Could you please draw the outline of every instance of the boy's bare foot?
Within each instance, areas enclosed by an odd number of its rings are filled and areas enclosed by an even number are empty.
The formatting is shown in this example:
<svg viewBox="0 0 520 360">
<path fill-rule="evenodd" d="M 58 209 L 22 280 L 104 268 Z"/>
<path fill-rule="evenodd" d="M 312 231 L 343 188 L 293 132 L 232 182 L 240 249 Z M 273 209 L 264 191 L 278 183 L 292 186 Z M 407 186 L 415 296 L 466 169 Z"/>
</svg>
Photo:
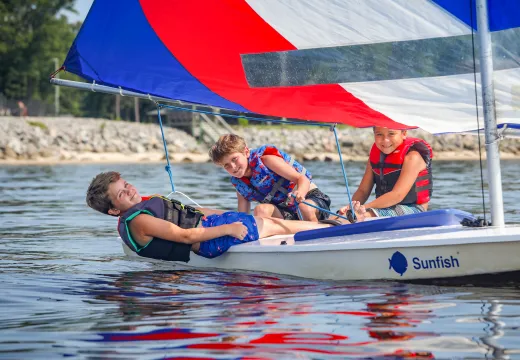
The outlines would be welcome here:
<svg viewBox="0 0 520 360">
<path fill-rule="evenodd" d="M 365 220 L 366 216 L 366 210 L 364 206 L 358 201 L 353 201 L 352 204 L 354 208 L 354 210 L 356 222 L 361 222 Z M 339 217 L 337 217 L 332 219 L 337 220 L 344 224 L 348 224 L 351 222 L 349 221 Z M 340 215 L 345 216 L 346 216 L 347 207 L 343 207 L 339 212 Z"/>
</svg>

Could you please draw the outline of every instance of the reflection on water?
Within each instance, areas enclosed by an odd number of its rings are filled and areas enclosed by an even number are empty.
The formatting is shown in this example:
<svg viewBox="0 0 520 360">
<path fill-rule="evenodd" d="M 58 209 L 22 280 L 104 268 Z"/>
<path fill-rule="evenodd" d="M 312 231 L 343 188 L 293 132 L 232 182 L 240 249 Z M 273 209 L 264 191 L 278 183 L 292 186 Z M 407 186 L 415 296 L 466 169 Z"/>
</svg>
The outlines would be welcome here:
<svg viewBox="0 0 520 360">
<path fill-rule="evenodd" d="M 98 171 L 116 168 L 137 186 L 151 193 L 168 193 L 169 185 L 160 165 L 111 166 L 89 165 L 84 166 L 26 167 L 0 167 L 0 281 L 2 288 L 0 295 L 0 358 L 21 359 L 69 357 L 95 359 L 165 358 L 220 359 L 363 358 L 368 359 L 437 358 L 519 358 L 520 294 L 516 280 L 500 287 L 418 285 L 387 282 L 325 282 L 262 274 L 191 271 L 172 271 L 167 264 L 159 265 L 125 258 L 116 237 L 115 219 L 88 211 L 84 204 L 84 194 L 89 181 Z M 435 168 L 435 189 L 433 207 L 457 207 L 465 211 L 481 212 L 481 205 L 478 162 L 457 163 L 439 163 Z M 234 208 L 234 195 L 224 174 L 210 164 L 173 165 L 177 188 L 188 193 L 204 206 Z M 342 178 L 336 167 L 325 163 L 306 164 L 316 175 L 319 186 L 330 195 L 336 207 L 345 198 Z M 505 162 L 503 169 L 506 215 L 507 221 L 520 222 L 520 215 L 516 209 L 520 187 L 516 179 L 520 162 Z M 348 164 L 350 182 L 355 188 L 363 173 L 363 164 Z"/>
</svg>

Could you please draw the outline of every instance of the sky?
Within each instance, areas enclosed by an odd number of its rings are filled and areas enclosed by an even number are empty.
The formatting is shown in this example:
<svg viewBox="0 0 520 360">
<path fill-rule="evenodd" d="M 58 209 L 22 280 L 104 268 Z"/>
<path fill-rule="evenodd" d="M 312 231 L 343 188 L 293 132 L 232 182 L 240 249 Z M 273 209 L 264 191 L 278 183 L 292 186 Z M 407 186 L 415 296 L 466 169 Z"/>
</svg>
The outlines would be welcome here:
<svg viewBox="0 0 520 360">
<path fill-rule="evenodd" d="M 76 0 L 75 8 L 78 12 L 78 14 L 74 14 L 69 12 L 64 12 L 65 15 L 69 18 L 69 22 L 73 23 L 79 21 L 84 21 L 89 10 L 93 2 L 93 0 Z"/>
</svg>

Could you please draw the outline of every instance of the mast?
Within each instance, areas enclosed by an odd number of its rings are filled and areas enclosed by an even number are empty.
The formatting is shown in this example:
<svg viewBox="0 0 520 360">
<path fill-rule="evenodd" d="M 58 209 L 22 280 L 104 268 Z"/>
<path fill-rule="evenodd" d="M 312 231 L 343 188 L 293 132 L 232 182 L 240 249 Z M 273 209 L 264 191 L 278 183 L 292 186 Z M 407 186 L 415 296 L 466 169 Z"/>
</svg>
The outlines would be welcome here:
<svg viewBox="0 0 520 360">
<path fill-rule="evenodd" d="M 481 81 L 484 118 L 485 139 L 487 158 L 487 166 L 492 225 L 504 227 L 503 197 L 502 190 L 499 143 L 500 137 L 497 129 L 495 103 L 493 80 L 493 66 L 491 37 L 489 27 L 487 0 L 476 0 L 477 23 L 480 53 L 479 55 L 480 59 Z"/>
</svg>

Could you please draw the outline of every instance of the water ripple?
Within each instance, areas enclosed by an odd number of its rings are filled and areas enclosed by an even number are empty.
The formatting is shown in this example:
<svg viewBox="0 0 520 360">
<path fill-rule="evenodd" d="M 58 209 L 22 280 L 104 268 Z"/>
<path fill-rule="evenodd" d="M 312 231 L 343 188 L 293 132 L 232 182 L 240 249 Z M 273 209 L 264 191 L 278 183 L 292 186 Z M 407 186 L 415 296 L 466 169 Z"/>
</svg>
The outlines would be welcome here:
<svg viewBox="0 0 520 360">
<path fill-rule="evenodd" d="M 19 359 L 70 357 L 94 359 L 160 359 L 171 358 L 265 359 L 326 358 L 386 359 L 520 358 L 520 292 L 517 280 L 487 287 L 420 285 L 385 282 L 324 282 L 262 274 L 195 271 L 175 271 L 171 265 L 130 260 L 122 253 L 115 229 L 117 219 L 99 215 L 85 207 L 84 198 L 88 182 L 97 172 L 115 169 L 121 172 L 137 186 L 151 193 L 169 193 L 169 183 L 161 166 L 140 164 L 135 166 L 108 165 L 0 167 L 0 286 L 0 358 Z M 455 207 L 481 214 L 482 204 L 478 162 L 436 162 L 434 175 L 435 187 L 432 208 Z M 237 204 L 226 173 L 210 164 L 173 165 L 177 189 L 186 192 L 204 206 L 233 209 Z M 315 174 L 318 185 L 331 196 L 334 208 L 347 201 L 340 170 L 328 163 L 307 163 L 307 167 Z M 520 161 L 503 161 L 506 220 L 520 223 L 518 174 Z M 356 187 L 363 175 L 364 163 L 347 163 L 351 186 Z"/>
</svg>

